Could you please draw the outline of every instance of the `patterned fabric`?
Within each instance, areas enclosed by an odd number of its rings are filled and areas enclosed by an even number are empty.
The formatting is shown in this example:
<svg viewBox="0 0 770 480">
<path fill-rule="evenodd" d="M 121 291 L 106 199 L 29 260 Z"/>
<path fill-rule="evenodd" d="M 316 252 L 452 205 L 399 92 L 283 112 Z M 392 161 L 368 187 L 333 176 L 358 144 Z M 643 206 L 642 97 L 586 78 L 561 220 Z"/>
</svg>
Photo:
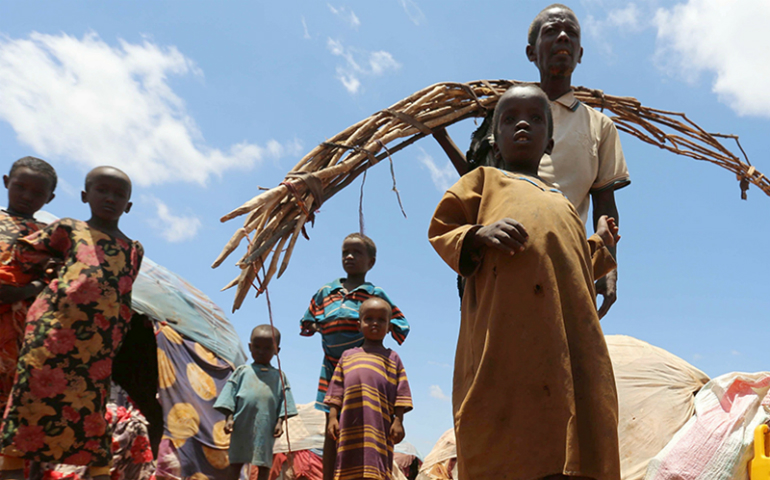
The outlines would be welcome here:
<svg viewBox="0 0 770 480">
<path fill-rule="evenodd" d="M 26 238 L 19 240 L 14 248 L 14 259 L 25 272 L 43 266 L 52 258 L 64 262 L 57 277 L 43 290 L 29 309 L 25 333 L 17 367 L 17 377 L 4 415 L 1 440 L 7 454 L 37 461 L 101 467 L 109 465 L 111 458 L 111 431 L 105 420 L 105 407 L 109 392 L 113 357 L 120 347 L 131 317 L 131 287 L 138 273 L 143 255 L 143 247 L 137 242 L 129 243 L 92 228 L 86 222 L 70 219 L 63 219 Z"/>
<path fill-rule="evenodd" d="M 112 445 L 112 464 L 110 468 L 110 480 L 149 480 L 154 479 L 155 463 L 148 439 L 147 422 L 143 415 L 129 404 L 128 408 L 108 402 L 106 420 L 111 426 L 113 432 Z M 84 480 L 89 478 L 89 468 L 65 465 L 44 464 L 43 480 Z"/>
<path fill-rule="evenodd" d="M 393 445 L 389 437 L 395 407 L 404 407 L 406 411 L 413 409 L 411 395 L 405 370 L 398 354 L 390 349 L 383 349 L 383 353 L 367 353 L 363 348 L 357 347 L 344 352 L 335 371 L 325 399 L 326 404 L 341 407 L 340 422 L 340 433 L 337 445 L 337 462 L 335 468 L 335 480 L 342 480 L 366 478 L 390 479 L 393 465 Z"/>
<path fill-rule="evenodd" d="M 224 433 L 225 415 L 213 408 L 215 401 L 233 370 L 232 366 L 198 343 L 183 337 L 168 325 L 161 325 L 156 334 L 159 375 L 159 398 L 164 414 L 164 435 L 160 446 L 157 476 L 201 480 L 238 479 L 239 469 L 231 465 L 228 458 L 230 436 Z"/>
<path fill-rule="evenodd" d="M 11 304 L 0 304 L 0 405 L 6 405 L 14 379 L 27 310 L 31 302 L 27 301 L 21 301 Z M 32 218 L 27 218 L 13 215 L 4 210 L 0 210 L 0 283 L 15 286 L 22 286 L 31 281 L 32 277 L 21 272 L 16 266 L 6 265 L 10 260 L 13 246 L 18 239 L 31 234 L 43 228 L 45 224 L 38 222 Z"/>
<path fill-rule="evenodd" d="M 283 380 L 285 387 L 285 403 L 282 388 L 281 376 L 278 370 L 270 365 L 252 364 L 239 366 L 230 377 L 221 392 L 214 406 L 217 410 L 234 414 L 234 426 L 230 441 L 229 456 L 230 463 L 237 464 L 249 463 L 253 465 L 270 468 L 273 460 L 274 430 L 279 418 L 286 416 L 292 417 L 298 414 L 288 380 L 284 373 Z"/>
<path fill-rule="evenodd" d="M 319 325 L 322 338 L 324 357 L 319 380 L 316 403 L 316 408 L 328 412 L 328 408 L 324 403 L 324 398 L 333 373 L 343 352 L 350 348 L 362 346 L 364 338 L 358 327 L 358 313 L 361 303 L 372 296 L 380 297 L 388 302 L 392 307 L 391 334 L 398 344 L 402 344 L 410 330 L 409 324 L 401 311 L 393 303 L 382 289 L 368 282 L 364 283 L 347 294 L 343 287 L 344 278 L 340 278 L 322 287 L 312 298 L 308 309 L 299 324 L 310 321 Z"/>
</svg>

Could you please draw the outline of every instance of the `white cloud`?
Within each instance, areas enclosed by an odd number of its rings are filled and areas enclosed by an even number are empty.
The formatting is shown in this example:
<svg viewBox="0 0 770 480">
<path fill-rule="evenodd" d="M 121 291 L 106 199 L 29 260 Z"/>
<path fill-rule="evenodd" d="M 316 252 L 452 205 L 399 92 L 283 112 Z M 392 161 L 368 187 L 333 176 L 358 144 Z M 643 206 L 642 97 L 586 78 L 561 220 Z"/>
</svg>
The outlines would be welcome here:
<svg viewBox="0 0 770 480">
<path fill-rule="evenodd" d="M 361 23 L 354 11 L 343 6 L 336 8 L 327 2 L 328 8 L 332 13 L 345 21 L 352 29 L 357 30 Z"/>
<path fill-rule="evenodd" d="M 415 1 L 411 0 L 398 0 L 405 12 L 408 17 L 415 25 L 419 26 L 425 19 L 424 14 Z"/>
<path fill-rule="evenodd" d="M 735 356 L 739 356 L 742 354 L 739 351 L 735 350 L 731 350 L 731 354 Z"/>
<path fill-rule="evenodd" d="M 421 154 L 417 158 L 423 166 L 428 169 L 429 172 L 434 185 L 439 191 L 444 192 L 456 182 L 458 175 L 455 169 L 449 160 L 447 159 L 445 164 L 441 168 L 437 165 L 432 156 L 428 154 L 425 150 L 420 147 Z"/>
<path fill-rule="evenodd" d="M 694 81 L 702 74 L 708 72 L 714 76 L 712 89 L 722 101 L 740 115 L 753 115 L 770 117 L 770 91 L 767 87 L 767 80 L 770 76 L 770 64 L 767 60 L 767 49 L 764 29 L 770 22 L 770 3 L 766 0 L 743 0 L 739 2 L 728 2 L 721 0 L 689 0 L 668 9 L 660 8 L 655 15 L 655 23 L 658 29 L 658 45 L 657 58 L 660 64 L 670 72 L 676 73 L 689 81 Z"/>
<path fill-rule="evenodd" d="M 157 218 L 151 219 L 150 224 L 159 231 L 161 236 L 170 243 L 177 243 L 191 239 L 196 236 L 202 225 L 201 220 L 195 216 L 179 215 L 172 214 L 170 209 L 164 202 L 157 198 L 149 195 L 143 195 L 142 200 L 155 206 Z"/>
<path fill-rule="evenodd" d="M 438 399 L 444 401 L 449 401 L 450 397 L 445 394 L 439 385 L 432 385 L 429 387 L 430 397 Z"/>
<path fill-rule="evenodd" d="M 336 71 L 337 77 L 350 94 L 357 94 L 361 90 L 362 84 L 360 78 L 368 76 L 380 76 L 390 71 L 398 70 L 401 66 L 388 51 L 367 52 L 351 47 L 346 47 L 339 41 L 328 38 L 327 47 L 332 55 L 341 57 L 345 61 L 344 65 L 337 66 Z"/>
<path fill-rule="evenodd" d="M 628 3 L 622 2 L 622 7 L 613 7 L 614 2 L 604 2 L 596 7 L 596 11 L 606 12 L 606 17 L 601 19 L 588 14 L 581 24 L 582 30 L 593 38 L 601 52 L 608 56 L 613 54 L 612 44 L 613 30 L 625 33 L 637 33 L 652 26 L 652 20 L 655 2 L 646 1 L 640 8 L 636 3 Z"/>
<path fill-rule="evenodd" d="M 58 158 L 87 169 L 104 164 L 114 165 L 126 171 L 137 185 L 148 185 L 174 181 L 205 183 L 209 177 L 231 169 L 247 169 L 272 156 L 284 154 L 293 147 L 282 147 L 273 140 L 265 147 L 244 142 L 233 145 L 226 151 L 207 146 L 193 118 L 187 113 L 183 99 L 177 96 L 168 84 L 168 76 L 201 75 L 200 70 L 175 47 L 158 46 L 147 39 L 135 45 L 119 39 L 117 46 L 110 46 L 93 32 L 80 39 L 65 34 L 53 35 L 33 33 L 25 39 L 0 38 L 0 119 L 7 121 L 15 131 L 19 141 L 29 146 L 38 154 L 47 158 Z"/>
<path fill-rule="evenodd" d="M 305 18 L 303 15 L 301 18 L 301 21 L 303 28 L 304 33 L 303 38 L 306 39 L 311 39 Z"/>
</svg>

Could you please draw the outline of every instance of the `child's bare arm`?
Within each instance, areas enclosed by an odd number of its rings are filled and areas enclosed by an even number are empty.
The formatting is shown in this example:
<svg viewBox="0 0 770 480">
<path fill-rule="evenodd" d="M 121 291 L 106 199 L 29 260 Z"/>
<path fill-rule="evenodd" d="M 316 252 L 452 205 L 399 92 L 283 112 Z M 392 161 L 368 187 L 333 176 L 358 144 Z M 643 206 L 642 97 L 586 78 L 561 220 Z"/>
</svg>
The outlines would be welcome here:
<svg viewBox="0 0 770 480">
<path fill-rule="evenodd" d="M 601 237 L 606 247 L 610 248 L 615 246 L 620 239 L 620 235 L 618 234 L 619 228 L 614 218 L 603 215 L 598 220 L 595 233 Z"/>
<path fill-rule="evenodd" d="M 339 413 L 339 407 L 335 406 L 330 406 L 330 411 L 328 417 L 327 434 L 331 437 L 336 441 L 339 436 L 339 419 L 338 421 Z"/>
<path fill-rule="evenodd" d="M 276 438 L 280 437 L 283 433 L 284 429 L 284 417 L 279 416 L 274 431 L 274 437 Z"/>
<path fill-rule="evenodd" d="M 395 407 L 394 418 L 390 429 L 389 436 L 393 444 L 398 444 L 404 439 L 405 435 L 405 431 L 403 425 L 403 416 L 405 412 L 405 407 Z"/>
<path fill-rule="evenodd" d="M 9 285 L 0 285 L 0 304 L 8 304 L 34 297 L 44 288 L 45 284 L 43 281 L 35 280 L 28 284 L 20 287 Z"/>
<path fill-rule="evenodd" d="M 226 416 L 226 419 L 224 427 L 224 431 L 227 435 L 228 434 L 232 433 L 234 426 L 234 416 L 232 412 L 228 412 Z"/>
</svg>

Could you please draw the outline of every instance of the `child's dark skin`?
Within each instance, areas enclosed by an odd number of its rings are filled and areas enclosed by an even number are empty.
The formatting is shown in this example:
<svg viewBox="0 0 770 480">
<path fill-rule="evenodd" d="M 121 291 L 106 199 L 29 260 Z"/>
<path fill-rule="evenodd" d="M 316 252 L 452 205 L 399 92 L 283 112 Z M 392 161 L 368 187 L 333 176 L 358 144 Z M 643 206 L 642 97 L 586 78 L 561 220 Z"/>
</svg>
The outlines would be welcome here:
<svg viewBox="0 0 770 480">
<path fill-rule="evenodd" d="M 368 353 L 376 353 L 387 354 L 387 350 L 382 344 L 390 329 L 391 307 L 387 302 L 377 297 L 372 297 L 362 303 L 359 312 L 359 328 L 364 336 L 364 341 L 362 348 Z M 395 407 L 394 417 L 389 434 L 390 440 L 395 444 L 401 443 L 405 436 L 403 424 L 404 407 Z M 340 408 L 336 406 L 330 406 L 327 429 L 327 436 L 331 437 L 336 441 L 339 435 L 339 418 Z"/>
<path fill-rule="evenodd" d="M 495 155 L 503 161 L 506 170 L 536 177 L 539 165 L 543 155 L 552 151 L 554 142 L 552 138 L 548 138 L 547 98 L 541 90 L 533 86 L 521 86 L 509 90 L 501 97 L 496 108 L 497 125 L 495 135 Z M 472 232 L 466 237 L 463 249 L 461 265 L 472 265 L 471 254 L 487 247 L 495 248 L 512 255 L 525 249 L 528 235 L 524 226 L 512 218 L 505 218 Z M 620 238 L 615 220 L 602 215 L 597 225 L 596 232 L 602 239 L 607 247 L 613 247 Z"/>
<path fill-rule="evenodd" d="M 127 242 L 131 241 L 118 227 L 119 220 L 123 213 L 128 213 L 133 205 L 130 201 L 132 186 L 129 177 L 121 171 L 113 167 L 103 166 L 91 170 L 86 177 L 86 188 L 81 194 L 82 203 L 89 203 L 91 211 L 91 217 L 87 222 L 91 227 Z"/>
<path fill-rule="evenodd" d="M 346 273 L 346 277 L 343 283 L 343 287 L 346 294 L 363 284 L 366 280 L 366 275 L 374 266 L 376 259 L 370 255 L 365 243 L 359 238 L 352 237 L 344 240 L 342 246 L 342 260 L 343 268 Z M 302 326 L 302 334 L 315 333 L 319 331 L 318 327 L 314 322 L 305 321 Z"/>
<path fill-rule="evenodd" d="M 260 365 L 269 365 L 274 355 L 280 352 L 280 346 L 276 347 L 271 334 L 265 330 L 254 329 L 250 340 L 249 347 L 254 362 Z M 234 417 L 232 412 L 227 414 L 224 428 L 224 432 L 228 434 L 232 433 L 234 426 Z M 277 438 L 283 434 L 284 426 L 284 417 L 279 417 L 273 432 L 273 436 Z M 252 466 L 252 468 L 258 468 L 258 480 L 268 480 L 270 469 L 266 467 L 256 467 Z"/>
<path fill-rule="evenodd" d="M 56 196 L 53 192 L 53 183 L 50 177 L 45 174 L 26 167 L 19 167 L 13 171 L 12 175 L 3 175 L 3 181 L 8 193 L 8 203 L 7 212 L 12 215 L 26 218 L 30 218 L 46 204 L 50 202 Z M 0 286 L 0 303 L 7 304 L 34 297 L 44 288 L 45 284 L 42 280 L 35 280 L 26 285 L 19 287 L 8 285 Z"/>
</svg>

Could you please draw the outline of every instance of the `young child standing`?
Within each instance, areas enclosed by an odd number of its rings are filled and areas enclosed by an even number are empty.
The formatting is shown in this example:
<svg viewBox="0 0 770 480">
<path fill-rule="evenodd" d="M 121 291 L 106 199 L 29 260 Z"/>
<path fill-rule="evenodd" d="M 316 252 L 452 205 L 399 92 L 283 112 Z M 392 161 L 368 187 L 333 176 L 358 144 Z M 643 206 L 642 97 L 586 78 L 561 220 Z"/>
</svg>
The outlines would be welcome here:
<svg viewBox="0 0 770 480">
<path fill-rule="evenodd" d="M 393 445 L 402 441 L 405 435 L 403 424 L 403 415 L 412 409 L 412 400 L 406 373 L 398 353 L 382 346 L 389 329 L 392 314 L 390 304 L 381 298 L 373 297 L 362 302 L 359 312 L 359 327 L 364 339 L 363 346 L 349 349 L 344 352 L 336 368 L 325 398 L 325 403 L 329 406 L 328 435 L 337 441 L 337 454 L 334 480 L 390 479 L 393 465 Z"/>
<path fill-rule="evenodd" d="M 25 270 L 38 268 L 53 259 L 63 263 L 56 276 L 42 291 L 29 309 L 24 337 L 17 368 L 17 375 L 4 416 L 0 441 L 5 455 L 54 464 L 89 465 L 94 480 L 108 479 L 111 457 L 111 434 L 105 420 L 105 405 L 109 395 L 113 356 L 121 345 L 131 319 L 131 290 L 144 256 L 140 242 L 130 240 L 118 227 L 120 216 L 130 210 L 131 181 L 125 173 L 113 167 L 98 167 L 88 173 L 81 199 L 90 206 L 91 218 L 86 222 L 66 218 L 53 223 L 31 236 L 19 240 L 14 248 L 14 261 Z M 6 472 L 5 478 L 13 478 L 16 473 Z"/>
<path fill-rule="evenodd" d="M 353 233 L 345 237 L 342 246 L 342 262 L 346 277 L 335 280 L 319 289 L 311 300 L 309 308 L 301 320 L 301 336 L 311 336 L 317 332 L 321 332 L 324 357 L 319 380 L 316 403 L 316 408 L 328 413 L 329 409 L 324 403 L 326 392 L 333 373 L 342 354 L 348 349 L 361 346 L 365 340 L 358 327 L 359 309 L 362 302 L 371 297 L 383 298 L 391 307 L 391 334 L 398 344 L 402 344 L 409 332 L 409 325 L 403 314 L 390 300 L 384 290 L 366 281 L 366 275 L 374 266 L 376 259 L 376 246 L 373 240 L 366 236 L 358 233 Z M 330 480 L 333 475 L 336 451 L 334 439 L 326 435 L 323 452 L 324 480 Z"/>
<path fill-rule="evenodd" d="M 283 434 L 284 418 L 297 415 L 297 411 L 287 378 L 271 365 L 271 360 L 280 350 L 280 331 L 266 324 L 257 326 L 252 330 L 249 347 L 254 362 L 250 365 L 240 365 L 231 375 L 213 407 L 226 415 L 225 433 L 231 433 L 229 452 L 229 460 L 232 465 L 248 464 L 258 469 L 258 480 L 268 480 L 273 458 L 273 447 L 275 439 Z M 283 386 L 285 386 L 285 402 L 284 399 Z"/>
<path fill-rule="evenodd" d="M 618 238 L 614 219 L 600 218 L 596 234 L 586 241 L 583 223 L 567 198 L 537 177 L 540 158 L 553 147 L 549 100 L 537 86 L 513 86 L 500 98 L 494 113 L 495 153 L 505 166 L 505 171 L 483 166 L 462 177 L 440 200 L 428 233 L 432 245 L 448 265 L 467 278 L 454 371 L 453 402 L 460 478 L 565 479 L 620 480 L 617 428 L 618 406 L 612 367 L 596 311 L 594 281 L 616 266 L 606 246 L 613 246 Z"/>
<path fill-rule="evenodd" d="M 9 264 L 12 256 L 12 250 L 18 239 L 36 232 L 46 225 L 35 220 L 33 215 L 54 198 L 57 176 L 52 166 L 43 160 L 33 157 L 23 157 L 12 164 L 9 174 L 3 176 L 3 181 L 8 193 L 8 207 L 4 210 L 0 210 L 0 405 L 5 406 L 13 383 L 29 300 L 37 295 L 46 283 L 32 275 L 26 274 Z"/>
</svg>

